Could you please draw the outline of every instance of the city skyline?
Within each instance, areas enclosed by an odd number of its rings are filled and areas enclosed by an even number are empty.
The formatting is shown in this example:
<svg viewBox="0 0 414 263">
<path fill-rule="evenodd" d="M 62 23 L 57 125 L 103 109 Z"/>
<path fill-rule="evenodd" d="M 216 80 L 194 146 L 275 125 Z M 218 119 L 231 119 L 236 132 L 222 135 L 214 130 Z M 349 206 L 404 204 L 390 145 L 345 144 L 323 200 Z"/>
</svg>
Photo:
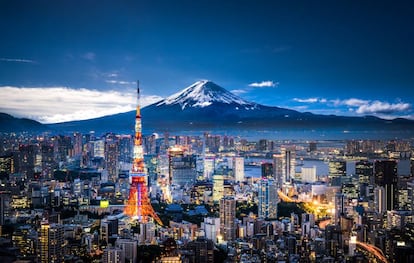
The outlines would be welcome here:
<svg viewBox="0 0 414 263">
<path fill-rule="evenodd" d="M 3 98 L 0 111 L 19 117 L 28 117 L 46 123 L 85 119 L 129 111 L 135 109 L 135 80 L 140 79 L 142 90 L 142 105 L 146 106 L 181 90 L 200 79 L 209 79 L 247 100 L 266 105 L 283 107 L 305 112 L 354 116 L 372 115 L 384 118 L 402 117 L 414 120 L 412 86 L 414 75 L 413 30 L 410 26 L 412 6 L 408 3 L 387 1 L 373 2 L 341 1 L 322 1 L 318 2 L 298 1 L 289 3 L 280 1 L 227 1 L 223 3 L 219 1 L 127 1 L 122 3 L 90 1 L 81 4 L 70 1 L 56 3 L 51 1 L 1 1 L 0 14 L 4 37 L 0 49 L 0 94 Z"/>
</svg>

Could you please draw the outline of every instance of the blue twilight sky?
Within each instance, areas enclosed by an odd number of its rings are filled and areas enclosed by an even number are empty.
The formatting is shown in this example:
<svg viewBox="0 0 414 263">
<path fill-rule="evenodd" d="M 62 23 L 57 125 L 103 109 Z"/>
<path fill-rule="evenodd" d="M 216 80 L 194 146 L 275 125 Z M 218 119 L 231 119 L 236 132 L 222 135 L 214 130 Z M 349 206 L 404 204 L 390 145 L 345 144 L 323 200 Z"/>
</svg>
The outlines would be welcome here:
<svg viewBox="0 0 414 263">
<path fill-rule="evenodd" d="M 162 1 L 156 0 L 110 1 L 32 1 L 0 0 L 0 111 L 20 117 L 29 117 L 46 123 L 88 118 L 131 110 L 135 107 L 134 81 L 140 79 L 144 105 L 166 97 L 201 79 L 208 79 L 248 100 L 267 105 L 325 114 L 352 115 L 373 115 L 386 118 L 403 117 L 414 119 L 414 4 L 409 1 L 361 1 L 357 0 L 337 1 L 250 1 L 238 0 Z"/>
</svg>

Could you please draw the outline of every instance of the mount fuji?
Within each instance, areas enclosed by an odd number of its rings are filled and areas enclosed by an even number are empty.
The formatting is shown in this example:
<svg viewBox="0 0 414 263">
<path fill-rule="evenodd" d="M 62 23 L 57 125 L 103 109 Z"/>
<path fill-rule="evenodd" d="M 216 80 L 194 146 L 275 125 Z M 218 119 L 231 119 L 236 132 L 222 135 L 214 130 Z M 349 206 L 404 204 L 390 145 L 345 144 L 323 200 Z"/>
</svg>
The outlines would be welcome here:
<svg viewBox="0 0 414 263">
<path fill-rule="evenodd" d="M 186 128 L 199 128 L 240 127 L 248 125 L 252 125 L 256 126 L 261 123 L 270 121 L 269 117 L 281 117 L 298 116 L 302 113 L 292 110 L 275 107 L 270 107 L 247 101 L 235 95 L 211 81 L 203 80 L 193 84 L 181 91 L 163 100 L 143 108 L 142 112 L 145 123 L 150 126 L 169 127 L 176 126 Z"/>
<path fill-rule="evenodd" d="M 159 107 L 171 105 L 175 105 L 179 104 L 183 111 L 186 107 L 201 108 L 211 106 L 212 104 L 221 103 L 237 107 L 239 106 L 252 109 L 256 108 L 257 104 L 246 101 L 237 96 L 212 82 L 213 81 L 203 80 L 195 83 L 181 91 L 159 102 L 155 103 L 156 107 Z"/>
<path fill-rule="evenodd" d="M 170 131 L 180 131 L 231 130 L 301 130 L 334 129 L 340 131 L 389 131 L 414 130 L 414 121 L 403 119 L 386 120 L 371 116 L 361 117 L 350 117 L 331 115 L 320 115 L 309 113 L 304 113 L 293 110 L 277 107 L 267 106 L 247 101 L 230 92 L 211 81 L 203 80 L 193 84 L 179 92 L 141 109 L 144 133 Z M 122 113 L 89 120 L 61 123 L 50 125 L 55 129 L 69 131 L 88 131 L 93 130 L 97 132 L 125 132 L 132 133 L 134 128 L 135 110 L 130 112 Z"/>
</svg>

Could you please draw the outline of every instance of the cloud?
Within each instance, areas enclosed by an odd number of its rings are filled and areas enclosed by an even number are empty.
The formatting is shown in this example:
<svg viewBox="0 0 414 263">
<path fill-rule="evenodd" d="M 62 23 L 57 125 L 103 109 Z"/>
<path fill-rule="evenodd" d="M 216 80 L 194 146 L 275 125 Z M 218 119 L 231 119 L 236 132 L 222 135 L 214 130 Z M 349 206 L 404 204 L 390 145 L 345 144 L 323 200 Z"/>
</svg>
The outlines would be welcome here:
<svg viewBox="0 0 414 263">
<path fill-rule="evenodd" d="M 93 52 L 88 52 L 84 54 L 83 53 L 82 58 L 83 58 L 90 61 L 94 61 L 96 57 L 96 54 Z"/>
<path fill-rule="evenodd" d="M 329 101 L 336 107 L 345 106 L 349 107 L 347 110 L 356 114 L 361 115 L 375 115 L 381 118 L 388 119 L 392 119 L 398 117 L 406 118 L 406 116 L 410 116 L 409 118 L 412 119 L 409 111 L 411 111 L 412 107 L 410 103 L 401 102 L 391 103 L 385 101 L 373 100 L 375 101 L 353 98 L 341 100 L 339 99 Z"/>
<path fill-rule="evenodd" d="M 126 85 L 133 85 L 137 82 L 132 82 L 117 80 L 105 80 L 105 82 L 111 84 Z"/>
<path fill-rule="evenodd" d="M 368 100 L 366 100 L 354 98 L 350 98 L 350 99 L 339 100 L 341 99 L 330 100 L 331 104 L 332 102 L 334 106 L 343 106 L 343 105 L 351 107 L 359 107 L 363 105 L 369 104 L 371 102 Z"/>
<path fill-rule="evenodd" d="M 0 112 L 5 112 L 17 117 L 23 117 L 30 118 L 45 123 L 52 123 L 88 119 L 134 110 L 136 106 L 136 95 L 134 91 L 127 92 L 109 91 L 102 91 L 86 89 L 77 89 L 65 87 L 20 87 L 4 86 L 0 88 L 0 97 L 2 97 L 2 103 L 0 106 Z M 163 98 L 153 95 L 143 95 L 140 102 L 142 107 L 157 102 Z"/>
<path fill-rule="evenodd" d="M 33 60 L 25 59 L 8 58 L 0 58 L 0 61 L 9 62 L 25 63 L 27 63 L 36 64 L 37 62 Z"/>
<path fill-rule="evenodd" d="M 391 103 L 378 101 L 374 101 L 368 104 L 360 105 L 356 111 L 356 113 L 361 114 L 394 114 L 398 113 L 405 112 L 411 109 L 411 104 L 407 103 L 400 102 L 398 103 Z"/>
<path fill-rule="evenodd" d="M 354 98 L 350 98 L 350 99 L 343 100 L 341 103 L 344 105 L 354 107 L 359 107 L 361 106 L 366 105 L 370 102 L 367 100 L 358 99 Z"/>
<path fill-rule="evenodd" d="M 252 87 L 277 87 L 279 84 L 279 82 L 269 81 L 263 81 L 261 82 L 257 82 L 251 83 L 247 86 Z"/>
<path fill-rule="evenodd" d="M 315 103 L 321 101 L 317 98 L 309 98 L 305 99 L 296 98 L 292 99 L 297 102 L 304 103 Z"/>
<path fill-rule="evenodd" d="M 242 89 L 237 89 L 235 90 L 231 90 L 230 92 L 237 95 L 243 94 L 248 92 L 247 91 Z"/>
<path fill-rule="evenodd" d="M 107 77 L 112 78 L 114 78 L 118 77 L 118 73 L 107 73 Z"/>
</svg>

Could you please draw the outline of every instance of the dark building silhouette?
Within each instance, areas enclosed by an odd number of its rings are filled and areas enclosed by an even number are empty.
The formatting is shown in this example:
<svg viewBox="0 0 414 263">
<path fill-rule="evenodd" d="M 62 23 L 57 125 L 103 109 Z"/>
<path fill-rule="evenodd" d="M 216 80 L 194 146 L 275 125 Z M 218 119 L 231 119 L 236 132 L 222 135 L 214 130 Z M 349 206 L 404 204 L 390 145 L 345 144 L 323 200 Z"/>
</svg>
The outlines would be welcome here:
<svg viewBox="0 0 414 263">
<path fill-rule="evenodd" d="M 273 164 L 271 163 L 262 163 L 261 166 L 261 177 L 264 178 L 273 178 Z"/>
<path fill-rule="evenodd" d="M 376 160 L 374 170 L 375 185 L 378 186 L 384 187 L 385 191 L 386 199 L 386 210 L 392 210 L 398 208 L 398 196 L 397 185 L 398 181 L 397 172 L 397 165 L 396 161 L 392 160 L 382 160 L 377 162 Z"/>
<path fill-rule="evenodd" d="M 14 159 L 13 154 L 8 154 L 6 155 L 0 156 L 0 178 L 4 178 L 7 177 L 13 173 L 14 173 Z"/>
<path fill-rule="evenodd" d="M 315 142 L 310 142 L 309 145 L 309 152 L 312 152 L 317 151 L 317 143 Z"/>
<path fill-rule="evenodd" d="M 19 148 L 18 157 L 17 168 L 17 172 L 22 174 L 22 175 L 28 179 L 33 179 L 34 177 L 34 171 L 36 154 L 38 149 L 37 150 L 37 145 L 20 145 Z"/>
<path fill-rule="evenodd" d="M 190 251 L 189 256 L 189 262 L 192 263 L 213 263 L 214 261 L 214 244 L 212 240 L 206 239 L 203 237 L 198 237 L 196 240 L 192 241 L 187 244 L 187 250 L 189 250 Z"/>
<path fill-rule="evenodd" d="M 52 144 L 44 143 L 41 146 L 41 167 L 42 165 L 41 177 L 48 180 L 53 179 L 53 175 L 54 171 L 57 167 L 57 165 L 54 159 L 54 147 Z"/>
</svg>

